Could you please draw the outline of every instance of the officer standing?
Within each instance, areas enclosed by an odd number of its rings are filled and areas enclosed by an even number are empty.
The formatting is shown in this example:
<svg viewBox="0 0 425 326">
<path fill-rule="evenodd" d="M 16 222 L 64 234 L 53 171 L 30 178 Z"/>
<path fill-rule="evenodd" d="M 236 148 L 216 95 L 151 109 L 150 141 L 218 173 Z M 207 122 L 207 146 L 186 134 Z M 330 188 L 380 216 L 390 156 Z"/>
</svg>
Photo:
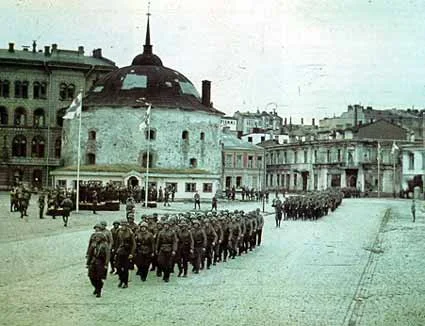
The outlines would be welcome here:
<svg viewBox="0 0 425 326">
<path fill-rule="evenodd" d="M 415 217 L 416 207 L 415 200 L 413 197 L 411 207 L 411 211 L 413 219 L 413 222 L 415 222 Z"/>
<path fill-rule="evenodd" d="M 196 211 L 197 206 L 200 211 L 200 196 L 198 191 L 196 191 L 194 195 L 194 208 Z"/>
<path fill-rule="evenodd" d="M 71 209 L 72 211 L 73 203 L 71 199 L 70 200 L 70 195 L 66 195 L 68 196 L 61 202 L 61 206 L 63 209 L 62 216 L 64 224 L 64 227 L 67 227 L 68 221 L 70 215 Z"/>
<path fill-rule="evenodd" d="M 39 218 L 41 219 L 45 218 L 43 217 L 45 205 L 45 198 L 44 194 L 40 193 L 38 200 L 39 208 Z"/>
<path fill-rule="evenodd" d="M 93 214 L 97 214 L 98 195 L 96 190 L 93 190 L 92 195 L 92 208 Z"/>
</svg>

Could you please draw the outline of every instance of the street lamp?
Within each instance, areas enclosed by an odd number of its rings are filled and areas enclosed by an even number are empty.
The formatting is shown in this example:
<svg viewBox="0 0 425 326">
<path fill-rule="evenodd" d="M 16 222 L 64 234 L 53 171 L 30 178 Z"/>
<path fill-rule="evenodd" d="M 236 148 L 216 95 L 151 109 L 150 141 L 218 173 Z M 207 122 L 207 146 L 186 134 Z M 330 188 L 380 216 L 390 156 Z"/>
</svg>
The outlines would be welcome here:
<svg viewBox="0 0 425 326">
<path fill-rule="evenodd" d="M 147 149 L 146 164 L 146 168 L 145 189 L 145 208 L 149 207 L 148 206 L 148 187 L 149 171 L 150 157 L 149 159 L 150 153 L 150 113 L 152 105 L 151 103 L 146 101 L 147 100 L 143 97 L 136 100 L 137 103 L 140 103 L 146 106 L 147 106 L 147 111 L 145 116 L 144 121 L 142 121 L 139 127 L 139 130 L 142 131 L 142 126 L 144 123 L 144 128 L 148 127 L 147 128 Z"/>
</svg>

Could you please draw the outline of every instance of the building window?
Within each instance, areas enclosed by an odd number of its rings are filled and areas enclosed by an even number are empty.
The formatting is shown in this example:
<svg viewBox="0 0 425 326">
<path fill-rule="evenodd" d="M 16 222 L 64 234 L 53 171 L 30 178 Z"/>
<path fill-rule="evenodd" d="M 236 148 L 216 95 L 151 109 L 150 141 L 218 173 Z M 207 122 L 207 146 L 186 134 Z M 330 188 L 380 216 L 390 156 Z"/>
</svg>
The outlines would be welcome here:
<svg viewBox="0 0 425 326">
<path fill-rule="evenodd" d="M 327 163 L 330 163 L 331 161 L 331 154 L 330 150 L 327 150 L 327 157 L 326 155 L 327 159 Z"/>
<path fill-rule="evenodd" d="M 67 85 L 65 83 L 61 83 L 59 89 L 59 99 L 62 100 L 66 100 L 67 96 Z"/>
<path fill-rule="evenodd" d="M 40 169 L 35 169 L 33 172 L 32 186 L 37 188 L 41 188 L 42 186 L 42 170 Z"/>
<path fill-rule="evenodd" d="M 294 174 L 293 181 L 294 179 L 294 187 L 297 187 L 297 174 Z"/>
<path fill-rule="evenodd" d="M 155 140 L 156 138 L 156 130 L 154 129 L 148 129 L 150 130 L 145 130 L 145 139 L 148 140 Z"/>
<path fill-rule="evenodd" d="M 341 156 L 341 149 L 338 149 L 337 152 L 337 158 L 338 162 L 341 162 L 342 161 Z"/>
<path fill-rule="evenodd" d="M 27 142 L 25 136 L 21 135 L 17 135 L 13 140 L 12 147 L 12 156 L 19 157 L 26 157 L 26 150 Z"/>
<path fill-rule="evenodd" d="M 71 84 L 69 86 L 68 84 L 67 91 L 67 99 L 70 100 L 74 99 L 75 95 L 75 85 Z"/>
<path fill-rule="evenodd" d="M 28 98 L 28 82 L 26 81 L 15 81 L 14 86 L 15 84 L 15 98 Z"/>
<path fill-rule="evenodd" d="M 408 160 L 409 162 L 408 167 L 409 165 L 409 170 L 414 170 L 414 153 L 410 152 L 408 155 Z"/>
<path fill-rule="evenodd" d="M 226 188 L 230 188 L 232 184 L 232 178 L 231 176 L 227 176 L 225 180 L 225 186 Z"/>
<path fill-rule="evenodd" d="M 34 111 L 33 122 L 34 127 L 44 127 L 45 123 L 45 114 L 43 109 L 40 108 Z"/>
<path fill-rule="evenodd" d="M 58 158 L 59 159 L 61 155 L 61 138 L 57 138 L 55 142 L 55 158 Z"/>
<path fill-rule="evenodd" d="M 196 168 L 197 166 L 197 159 L 195 158 L 191 158 L 190 161 L 190 168 Z"/>
<path fill-rule="evenodd" d="M 95 165 L 96 163 L 96 158 L 95 154 L 91 153 L 90 153 L 88 154 L 87 155 L 87 164 L 90 165 Z"/>
<path fill-rule="evenodd" d="M 0 97 L 8 98 L 10 93 L 10 82 L 7 80 L 2 80 L 4 81 L 0 81 Z"/>
<path fill-rule="evenodd" d="M 57 180 L 57 185 L 60 187 L 66 188 L 66 180 L 60 179 L 61 180 Z"/>
<path fill-rule="evenodd" d="M 284 162 L 285 163 L 289 162 L 287 160 L 287 154 L 286 150 L 283 154 L 283 158 Z"/>
<path fill-rule="evenodd" d="M 252 136 L 249 136 L 248 138 L 248 142 L 252 143 L 253 141 L 253 140 Z"/>
<path fill-rule="evenodd" d="M 186 141 L 190 140 L 189 139 L 189 132 L 185 130 L 182 132 L 182 139 Z"/>
<path fill-rule="evenodd" d="M 248 168 L 252 168 L 254 167 L 253 164 L 253 156 L 248 156 Z"/>
<path fill-rule="evenodd" d="M 205 134 L 206 133 L 202 132 L 200 134 L 200 140 L 203 141 L 205 140 Z"/>
<path fill-rule="evenodd" d="M 144 154 L 143 152 L 142 161 L 142 167 L 145 168 L 146 168 L 146 167 L 149 162 L 149 168 L 152 168 L 153 166 L 153 158 L 152 153 L 149 153 L 149 159 L 148 161 L 148 156 L 146 151 Z"/>
<path fill-rule="evenodd" d="M 92 130 L 90 132 L 89 130 L 88 136 L 88 140 L 90 140 L 95 141 L 96 139 L 96 131 Z"/>
<path fill-rule="evenodd" d="M 237 176 L 236 179 L 236 188 L 240 188 L 242 185 L 242 178 L 241 176 Z"/>
<path fill-rule="evenodd" d="M 45 149 L 45 143 L 44 139 L 40 136 L 35 136 L 32 141 L 31 146 L 31 156 L 34 157 L 38 158 L 42 158 L 44 157 Z"/>
<path fill-rule="evenodd" d="M 196 192 L 196 183 L 186 183 L 185 186 L 185 192 Z"/>
<path fill-rule="evenodd" d="M 20 107 L 15 110 L 14 121 L 14 125 L 17 126 L 25 126 L 26 124 L 26 112 L 24 108 Z"/>
<path fill-rule="evenodd" d="M 264 142 L 265 140 L 265 136 L 261 136 L 260 140 L 261 138 L 261 142 Z"/>
<path fill-rule="evenodd" d="M 231 154 L 226 154 L 225 157 L 225 166 L 228 167 L 233 167 L 233 155 Z"/>
<path fill-rule="evenodd" d="M 203 192 L 206 193 L 212 193 L 212 183 L 203 183 Z"/>
<path fill-rule="evenodd" d="M 422 169 L 425 170 L 425 152 L 422 152 Z"/>
<path fill-rule="evenodd" d="M 34 82 L 33 85 L 33 97 L 34 99 L 38 99 L 40 98 L 41 86 L 39 82 Z"/>
<path fill-rule="evenodd" d="M 304 163 L 307 163 L 308 159 L 308 152 L 306 151 L 304 151 Z"/>
<path fill-rule="evenodd" d="M 339 174 L 332 174 L 331 177 L 331 187 L 340 187 L 341 185 L 341 175 Z"/>
<path fill-rule="evenodd" d="M 0 108 L 0 124 L 3 125 L 7 125 L 8 123 L 8 115 L 7 108 L 2 106 Z"/>
<path fill-rule="evenodd" d="M 259 168 L 259 169 L 263 167 L 262 158 L 263 157 L 259 156 L 257 158 L 257 168 Z"/>
<path fill-rule="evenodd" d="M 66 108 L 61 108 L 63 109 L 59 109 L 56 113 L 56 122 L 57 126 L 62 127 L 63 125 L 63 116 L 64 116 L 66 112 Z"/>
<path fill-rule="evenodd" d="M 236 166 L 237 168 L 241 168 L 243 167 L 242 164 L 242 155 L 237 155 L 236 160 Z"/>
<path fill-rule="evenodd" d="M 297 163 L 298 161 L 298 156 L 297 158 L 298 154 L 297 151 L 294 151 L 294 163 Z"/>
</svg>

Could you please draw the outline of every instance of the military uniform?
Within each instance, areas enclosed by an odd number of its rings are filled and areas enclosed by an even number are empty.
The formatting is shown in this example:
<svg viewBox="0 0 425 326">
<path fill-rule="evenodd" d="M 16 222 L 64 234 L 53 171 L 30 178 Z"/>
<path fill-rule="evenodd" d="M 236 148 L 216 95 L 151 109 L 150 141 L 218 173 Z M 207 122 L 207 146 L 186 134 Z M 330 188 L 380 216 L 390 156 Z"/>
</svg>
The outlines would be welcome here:
<svg viewBox="0 0 425 326">
<path fill-rule="evenodd" d="M 118 242 L 118 248 L 116 254 L 116 262 L 115 262 L 118 272 L 120 282 L 118 287 L 127 288 L 128 286 L 128 281 L 130 265 L 130 261 L 134 255 L 136 245 L 133 232 L 127 227 L 127 221 L 123 220 L 121 223 L 121 227 L 118 232 L 117 236 Z"/>
<path fill-rule="evenodd" d="M 163 280 L 168 283 L 170 275 L 174 261 L 174 256 L 177 250 L 177 237 L 174 231 L 169 228 L 169 223 L 165 221 L 164 225 L 164 229 L 161 231 L 159 233 L 156 240 L 156 250 L 158 257 L 158 265 L 163 273 Z"/>
</svg>

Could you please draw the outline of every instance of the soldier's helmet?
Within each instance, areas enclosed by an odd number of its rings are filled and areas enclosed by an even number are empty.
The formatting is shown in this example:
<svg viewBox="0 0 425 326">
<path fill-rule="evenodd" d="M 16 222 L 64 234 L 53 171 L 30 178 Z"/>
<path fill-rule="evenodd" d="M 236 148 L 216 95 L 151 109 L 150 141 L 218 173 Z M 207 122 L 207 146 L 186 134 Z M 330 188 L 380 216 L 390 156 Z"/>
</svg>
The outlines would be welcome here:
<svg viewBox="0 0 425 326">
<path fill-rule="evenodd" d="M 95 232 L 94 236 L 96 240 L 102 241 L 106 241 L 106 237 L 104 233 L 102 232 Z"/>
<path fill-rule="evenodd" d="M 198 224 L 196 225 L 200 226 L 200 221 L 196 219 L 195 218 L 192 222 L 193 226 L 194 225 Z"/>
<path fill-rule="evenodd" d="M 124 219 L 123 218 L 120 222 L 120 225 L 124 226 L 123 225 L 127 226 L 128 225 L 128 221 Z"/>
<path fill-rule="evenodd" d="M 100 224 L 104 227 L 108 226 L 107 225 L 107 222 L 105 221 L 101 221 Z"/>
<path fill-rule="evenodd" d="M 100 223 L 96 223 L 93 227 L 93 229 L 103 229 L 104 228 Z"/>
<path fill-rule="evenodd" d="M 140 228 L 146 228 L 147 230 L 148 227 L 148 223 L 147 222 L 143 222 L 140 224 Z"/>
<path fill-rule="evenodd" d="M 114 227 L 116 225 L 120 225 L 120 222 L 118 221 L 114 221 L 113 223 Z"/>
<path fill-rule="evenodd" d="M 186 221 L 187 220 L 182 220 L 179 224 L 179 226 L 183 227 L 187 227 L 188 225 Z"/>
</svg>

